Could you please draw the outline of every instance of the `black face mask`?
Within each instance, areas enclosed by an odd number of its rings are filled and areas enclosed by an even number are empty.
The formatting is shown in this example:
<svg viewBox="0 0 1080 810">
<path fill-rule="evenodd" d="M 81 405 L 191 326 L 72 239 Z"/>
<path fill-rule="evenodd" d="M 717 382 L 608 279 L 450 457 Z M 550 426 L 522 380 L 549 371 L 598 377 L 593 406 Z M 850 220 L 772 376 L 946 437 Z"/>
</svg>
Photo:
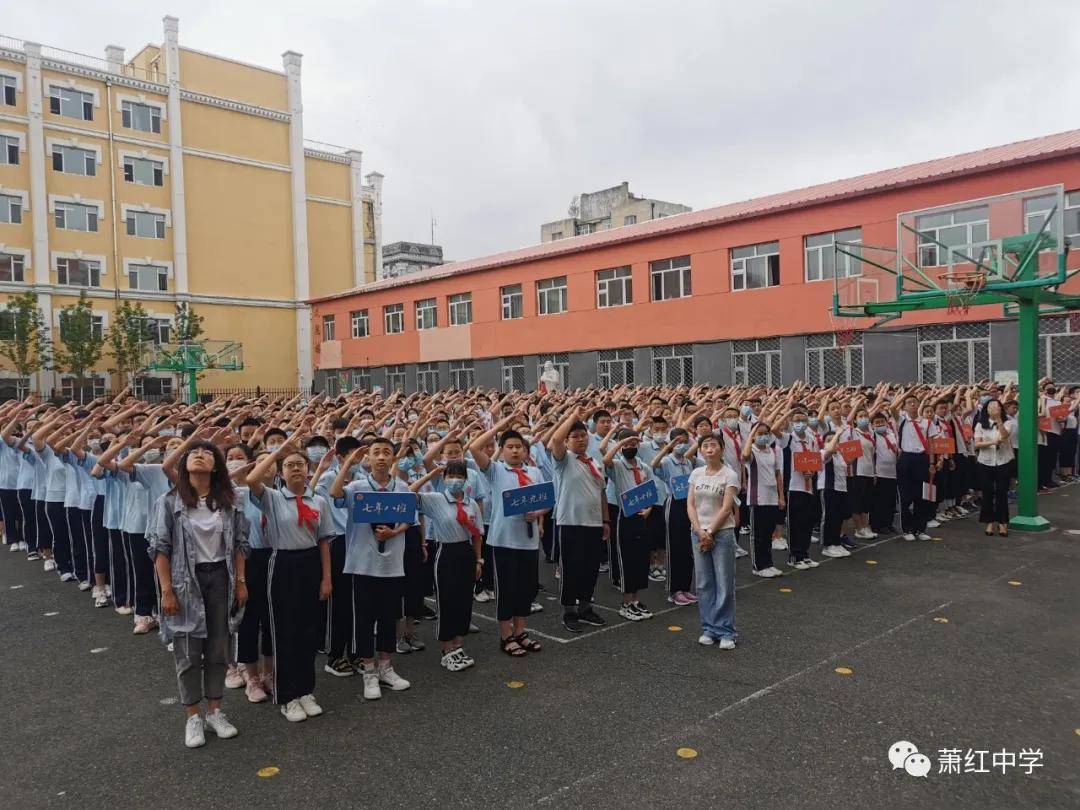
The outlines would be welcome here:
<svg viewBox="0 0 1080 810">
<path fill-rule="evenodd" d="M 622 455 L 626 460 L 631 461 L 635 459 L 638 453 L 638 448 L 632 447 L 627 447 L 622 449 Z"/>
</svg>

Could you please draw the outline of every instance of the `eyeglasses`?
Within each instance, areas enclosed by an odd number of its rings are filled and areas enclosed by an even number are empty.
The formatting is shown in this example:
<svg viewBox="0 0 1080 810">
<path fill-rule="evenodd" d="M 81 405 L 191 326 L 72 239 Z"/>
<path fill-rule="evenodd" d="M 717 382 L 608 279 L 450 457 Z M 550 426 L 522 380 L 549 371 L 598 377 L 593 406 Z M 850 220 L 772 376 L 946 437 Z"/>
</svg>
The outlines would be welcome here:
<svg viewBox="0 0 1080 810">
<path fill-rule="evenodd" d="M 189 455 L 193 456 L 196 455 L 201 455 L 214 456 L 214 452 L 207 448 L 196 448 L 190 451 Z"/>
<path fill-rule="evenodd" d="M 283 470 L 293 470 L 306 469 L 308 465 L 304 462 L 298 462 L 292 462 L 286 463 L 282 465 Z"/>
</svg>

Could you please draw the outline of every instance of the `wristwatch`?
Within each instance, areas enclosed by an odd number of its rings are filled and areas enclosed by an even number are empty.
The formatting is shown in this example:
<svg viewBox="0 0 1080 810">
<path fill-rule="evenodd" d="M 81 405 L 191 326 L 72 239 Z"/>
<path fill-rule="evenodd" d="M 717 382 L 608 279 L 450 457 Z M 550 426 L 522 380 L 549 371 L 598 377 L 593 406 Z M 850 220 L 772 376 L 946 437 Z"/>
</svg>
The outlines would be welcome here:
<svg viewBox="0 0 1080 810">
<path fill-rule="evenodd" d="M 484 559 L 482 558 L 476 558 L 476 563 L 480 565 L 484 565 Z"/>
<path fill-rule="evenodd" d="M 245 583 L 246 585 L 246 578 L 244 577 L 237 577 L 236 580 L 237 583 Z"/>
</svg>

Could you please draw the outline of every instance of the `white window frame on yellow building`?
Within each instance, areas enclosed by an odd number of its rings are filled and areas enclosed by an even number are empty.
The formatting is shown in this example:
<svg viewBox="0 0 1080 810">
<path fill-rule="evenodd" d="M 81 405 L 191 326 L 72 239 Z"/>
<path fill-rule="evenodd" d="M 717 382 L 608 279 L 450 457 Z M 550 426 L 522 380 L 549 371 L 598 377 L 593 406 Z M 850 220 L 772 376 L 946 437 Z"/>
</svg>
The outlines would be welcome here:
<svg viewBox="0 0 1080 810">
<path fill-rule="evenodd" d="M 26 143 L 27 145 L 26 133 L 16 130 L 4 129 L 0 129 L 0 135 L 17 140 L 18 152 L 24 154 L 26 153 Z M 23 159 L 20 156 L 18 164 L 12 164 L 7 161 L 7 151 L 5 147 L 2 157 L 0 155 L 0 165 L 23 165 Z"/>
<path fill-rule="evenodd" d="M 14 287 L 19 287 L 31 283 L 28 279 L 33 279 L 32 266 L 32 250 L 28 248 L 22 248 L 11 246 L 4 244 L 0 244 L 0 254 L 15 256 L 19 256 L 22 260 L 23 281 L 0 281 L 0 286 L 5 285 L 11 285 Z"/>
<path fill-rule="evenodd" d="M 171 211 L 167 209 L 152 207 L 147 204 L 138 205 L 132 204 L 121 204 L 121 219 L 124 223 L 124 234 L 129 238 L 167 239 L 169 230 L 172 228 L 172 222 Z M 139 236 L 133 233 L 127 233 L 126 229 L 126 225 L 129 213 L 148 213 L 164 217 L 164 223 L 165 231 L 162 237 L 151 237 Z"/>
<path fill-rule="evenodd" d="M 94 153 L 94 159 L 96 166 L 101 167 L 103 160 L 103 150 L 101 145 L 75 137 L 69 139 L 46 137 L 46 153 L 49 167 L 53 167 L 53 153 L 55 147 L 65 147 Z M 94 175 L 76 172 L 69 172 L 64 169 L 62 173 L 73 176 L 98 176 L 100 172 Z"/>
<path fill-rule="evenodd" d="M 159 135 L 163 133 L 150 130 L 143 130 L 133 127 L 125 127 L 122 122 L 123 110 L 123 103 L 126 102 L 158 109 L 161 123 L 164 124 L 167 120 L 167 101 L 148 98 L 146 94 L 135 94 L 119 92 L 115 96 L 115 111 L 121 115 L 121 123 L 120 128 L 126 131 L 138 132 L 150 135 Z"/>
<path fill-rule="evenodd" d="M 109 270 L 108 265 L 108 259 L 106 255 L 86 254 L 82 251 L 67 252 L 63 251 L 52 251 L 50 258 L 50 271 L 57 279 L 56 286 L 65 290 L 73 290 L 77 292 L 82 290 L 103 289 L 104 285 L 100 283 L 96 286 L 90 285 L 75 285 L 68 282 L 62 284 L 59 280 L 59 260 L 74 260 L 93 262 L 98 262 L 100 266 L 99 282 L 107 278 Z"/>
<path fill-rule="evenodd" d="M 48 212 L 55 228 L 56 204 L 69 204 L 97 208 L 97 229 L 93 231 L 83 231 L 67 228 L 59 229 L 83 233 L 94 233 L 101 232 L 101 225 L 107 219 L 105 201 L 83 198 L 79 193 L 71 196 L 49 194 L 48 199 Z"/>
<path fill-rule="evenodd" d="M 73 80 L 61 80 L 52 76 L 45 78 L 45 91 L 43 95 L 44 107 L 50 114 L 58 117 L 84 121 L 88 120 L 96 121 L 96 115 L 90 119 L 80 118 L 76 119 L 71 116 L 66 116 L 61 113 L 51 113 L 52 88 L 66 89 L 88 94 L 92 97 L 92 106 L 95 111 L 101 108 L 100 92 L 98 88 L 88 85 L 78 83 Z"/>
<path fill-rule="evenodd" d="M 8 188 L 0 184 L 0 196 L 18 198 L 20 202 L 20 211 L 22 223 L 0 223 L 1 224 L 21 224 L 26 222 L 25 214 L 30 210 L 30 199 L 29 192 L 21 190 Z"/>
<path fill-rule="evenodd" d="M 129 158 L 133 160 L 141 160 L 153 162 L 161 164 L 162 168 L 163 182 L 162 186 L 149 185 L 144 187 L 155 188 L 160 188 L 164 186 L 164 181 L 169 175 L 169 161 L 167 156 L 157 154 L 145 149 L 139 151 L 122 149 L 118 149 L 117 152 L 118 163 L 123 177 L 126 169 L 126 162 Z M 137 183 L 133 180 L 129 181 L 125 178 L 124 182 L 133 185 L 143 186 L 144 184 Z"/>
<path fill-rule="evenodd" d="M 149 257 L 140 257 L 132 258 L 126 257 L 122 260 L 123 266 L 123 280 L 126 285 L 125 289 L 142 293 L 147 293 L 151 295 L 168 296 L 172 295 L 172 290 L 174 278 L 173 262 Z M 149 290 L 141 288 L 134 288 L 130 286 L 130 275 L 133 265 L 158 267 L 166 270 L 166 290 Z"/>
<path fill-rule="evenodd" d="M 7 106 L 17 106 L 18 100 L 18 95 L 24 92 L 23 81 L 23 77 L 21 72 L 13 71 L 4 69 L 0 69 L 0 79 L 14 79 L 14 90 L 16 95 L 15 104 L 11 105 L 7 104 L 5 99 L 0 99 L 0 104 Z M 3 82 L 0 82 L 0 86 L 2 86 Z"/>
</svg>

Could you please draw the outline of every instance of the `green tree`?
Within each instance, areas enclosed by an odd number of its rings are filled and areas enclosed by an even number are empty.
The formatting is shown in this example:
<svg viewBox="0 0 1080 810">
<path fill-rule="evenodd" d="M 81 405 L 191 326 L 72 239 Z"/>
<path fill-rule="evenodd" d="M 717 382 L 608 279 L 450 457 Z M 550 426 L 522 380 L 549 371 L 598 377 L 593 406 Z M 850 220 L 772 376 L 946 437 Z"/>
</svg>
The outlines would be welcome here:
<svg viewBox="0 0 1080 810">
<path fill-rule="evenodd" d="M 189 342 L 199 340 L 204 333 L 203 317 L 197 314 L 188 302 L 176 302 L 173 328 L 173 341 L 178 342 Z"/>
<path fill-rule="evenodd" d="M 75 384 L 73 390 L 76 399 L 83 401 L 87 400 L 85 389 L 86 373 L 100 361 L 105 340 L 104 335 L 99 331 L 95 331 L 91 305 L 84 291 L 76 303 L 63 307 L 59 314 L 59 345 L 54 344 L 54 363 L 57 370 L 75 375 Z"/>
<path fill-rule="evenodd" d="M 35 293 L 28 292 L 9 298 L 0 314 L 0 356 L 8 360 L 14 370 L 19 376 L 28 378 L 36 372 L 49 366 L 51 350 L 47 326 L 47 319 L 40 307 Z"/>
<path fill-rule="evenodd" d="M 126 382 L 131 383 L 135 374 L 143 368 L 143 344 L 153 339 L 153 333 L 149 324 L 150 315 L 139 302 L 125 301 L 114 313 L 112 322 L 107 334 L 107 340 L 113 363 L 110 372 L 124 375 Z"/>
</svg>

